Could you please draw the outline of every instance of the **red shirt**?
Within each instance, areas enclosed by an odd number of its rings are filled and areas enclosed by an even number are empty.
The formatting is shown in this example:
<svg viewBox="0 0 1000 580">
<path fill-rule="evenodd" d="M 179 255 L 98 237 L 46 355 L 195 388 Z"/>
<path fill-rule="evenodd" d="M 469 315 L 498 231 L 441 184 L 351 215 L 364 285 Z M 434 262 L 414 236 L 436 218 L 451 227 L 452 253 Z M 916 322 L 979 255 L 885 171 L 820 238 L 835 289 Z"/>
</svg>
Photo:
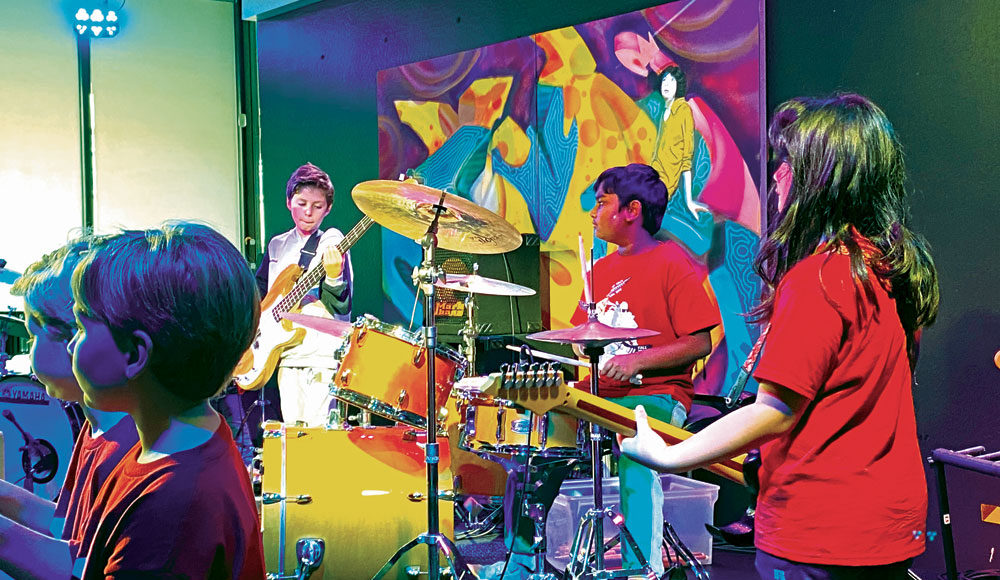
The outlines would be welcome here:
<svg viewBox="0 0 1000 580">
<path fill-rule="evenodd" d="M 209 579 L 263 579 L 265 573 L 260 526 L 248 476 L 227 424 L 223 422 L 207 442 L 146 464 L 138 463 L 141 448 L 138 444 L 125 456 L 99 493 L 87 524 L 88 537 L 93 541 L 81 579 L 90 580 L 146 576 Z"/>
<path fill-rule="evenodd" d="M 659 242 L 647 250 L 628 256 L 615 252 L 595 262 L 593 298 L 597 301 L 598 320 L 611 326 L 623 328 L 639 328 L 658 331 L 658 336 L 612 344 L 606 347 L 601 363 L 612 356 L 634 352 L 671 343 L 682 337 L 721 324 L 718 309 L 707 291 L 707 273 L 704 266 L 695 261 L 676 242 Z M 599 394 L 604 397 L 662 394 L 671 395 L 689 410 L 693 395 L 692 376 L 693 363 L 680 367 L 643 371 L 642 386 L 599 377 Z M 581 304 L 570 321 L 575 325 L 585 322 L 588 314 Z"/>
<path fill-rule="evenodd" d="M 77 439 L 67 471 L 66 479 L 56 507 L 55 517 L 64 519 L 62 540 L 76 540 L 71 544 L 84 555 L 89 548 L 89 543 L 82 535 L 86 516 L 91 511 L 96 497 L 103 484 L 126 453 L 130 451 L 138 442 L 138 436 L 135 425 L 130 416 L 125 416 L 109 429 L 96 438 L 91 435 L 92 428 L 89 421 L 85 423 Z M 76 549 L 72 555 L 74 559 L 79 557 Z"/>
<path fill-rule="evenodd" d="M 868 300 L 862 287 L 851 278 L 849 256 L 835 252 L 812 255 L 793 267 L 778 284 L 770 331 L 754 378 L 780 385 L 811 400 L 801 420 L 785 435 L 762 445 L 761 487 L 756 514 L 756 546 L 772 555 L 804 563 L 857 566 L 890 564 L 914 557 L 923 551 L 925 530 L 927 503 L 925 478 L 917 437 L 905 336 L 893 300 L 876 281 L 874 302 Z"/>
</svg>

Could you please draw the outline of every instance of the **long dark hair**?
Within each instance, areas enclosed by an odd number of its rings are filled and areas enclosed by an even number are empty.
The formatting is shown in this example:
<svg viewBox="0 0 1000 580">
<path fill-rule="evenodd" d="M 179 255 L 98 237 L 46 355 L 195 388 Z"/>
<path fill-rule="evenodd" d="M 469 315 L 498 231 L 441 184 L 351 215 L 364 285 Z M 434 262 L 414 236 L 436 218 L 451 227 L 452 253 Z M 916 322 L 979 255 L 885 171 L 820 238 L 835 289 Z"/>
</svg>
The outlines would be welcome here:
<svg viewBox="0 0 1000 580">
<path fill-rule="evenodd" d="M 768 320 L 773 311 L 774 288 L 792 267 L 826 243 L 845 249 L 850 258 L 852 276 L 861 283 L 870 300 L 875 296 L 869 269 L 878 277 L 888 281 L 907 340 L 911 363 L 915 361 L 917 331 L 935 320 L 940 300 L 936 271 L 926 240 L 908 228 L 909 214 L 904 185 L 905 175 L 902 150 L 893 128 L 881 109 L 868 99 L 856 94 L 840 94 L 824 99 L 795 99 L 778 106 L 769 129 L 769 139 L 777 162 L 788 162 L 792 171 L 792 185 L 783 210 L 777 213 L 753 265 L 765 284 L 762 303 L 750 313 L 757 320 Z"/>
</svg>

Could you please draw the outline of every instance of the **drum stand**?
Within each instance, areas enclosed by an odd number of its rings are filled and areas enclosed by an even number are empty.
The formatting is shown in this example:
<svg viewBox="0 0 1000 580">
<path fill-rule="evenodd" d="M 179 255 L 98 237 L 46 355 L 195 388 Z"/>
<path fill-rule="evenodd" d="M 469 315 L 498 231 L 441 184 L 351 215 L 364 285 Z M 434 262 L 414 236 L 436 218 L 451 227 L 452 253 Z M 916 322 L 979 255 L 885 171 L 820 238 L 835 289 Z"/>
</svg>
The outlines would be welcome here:
<svg viewBox="0 0 1000 580">
<path fill-rule="evenodd" d="M 656 578 L 655 574 L 636 544 L 632 536 L 625 526 L 622 517 L 603 505 L 603 491 L 601 449 L 603 430 L 598 424 L 590 423 L 590 429 L 594 508 L 588 510 L 582 519 L 574 538 L 570 553 L 570 561 L 566 569 L 566 580 L 592 580 L 628 577 L 632 575 L 643 575 L 649 578 Z M 641 567 L 636 569 L 607 570 L 604 566 L 604 520 L 606 516 L 611 518 L 619 529 L 621 535 L 639 560 Z M 582 345 L 584 353 L 589 359 L 590 367 L 590 393 L 597 396 L 598 388 L 599 357 L 603 352 L 603 342 L 589 342 Z M 593 316 L 593 304 L 589 304 L 592 318 Z"/>
<path fill-rule="evenodd" d="M 476 580 L 453 542 L 440 532 L 439 519 L 438 465 L 439 459 L 439 444 L 437 440 L 437 413 L 435 364 L 437 344 L 437 331 L 435 321 L 435 281 L 441 277 L 441 271 L 434 263 L 439 218 L 443 209 L 446 193 L 442 192 L 441 199 L 435 206 L 435 213 L 426 233 L 420 243 L 423 249 L 423 261 L 413 274 L 415 284 L 424 294 L 424 335 L 427 358 L 427 426 L 425 456 L 427 482 L 428 526 L 427 532 L 420 535 L 401 547 L 377 573 L 372 580 L 381 580 L 405 553 L 419 544 L 426 544 L 428 548 L 428 580 L 439 580 L 441 573 L 439 566 L 439 550 L 445 555 L 453 580 Z"/>
</svg>

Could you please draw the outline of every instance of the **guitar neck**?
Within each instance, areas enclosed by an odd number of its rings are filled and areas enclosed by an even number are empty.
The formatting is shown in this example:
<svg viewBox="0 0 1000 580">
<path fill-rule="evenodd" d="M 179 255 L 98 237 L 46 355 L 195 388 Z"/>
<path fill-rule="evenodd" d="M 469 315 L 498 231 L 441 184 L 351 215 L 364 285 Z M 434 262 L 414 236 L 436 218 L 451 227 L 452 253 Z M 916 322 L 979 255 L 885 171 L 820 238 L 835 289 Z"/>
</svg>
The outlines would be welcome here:
<svg viewBox="0 0 1000 580">
<path fill-rule="evenodd" d="M 616 433 L 631 437 L 637 433 L 633 410 L 583 390 L 571 387 L 560 381 L 553 386 L 524 383 L 525 386 L 509 386 L 509 382 L 503 381 L 495 391 L 498 397 L 509 400 L 537 414 L 553 411 L 570 414 L 585 421 L 595 423 Z M 691 432 L 650 417 L 649 422 L 651 428 L 669 445 L 676 444 L 692 436 Z M 743 485 L 742 465 L 746 454 L 721 461 L 705 468 Z"/>
<path fill-rule="evenodd" d="M 275 308 L 275 312 L 283 313 L 296 306 L 305 294 L 318 284 L 325 274 L 324 264 L 320 261 L 317 265 L 311 268 L 301 276 L 286 296 Z M 375 222 L 366 215 L 334 246 L 343 255 L 353 246 Z"/>
</svg>

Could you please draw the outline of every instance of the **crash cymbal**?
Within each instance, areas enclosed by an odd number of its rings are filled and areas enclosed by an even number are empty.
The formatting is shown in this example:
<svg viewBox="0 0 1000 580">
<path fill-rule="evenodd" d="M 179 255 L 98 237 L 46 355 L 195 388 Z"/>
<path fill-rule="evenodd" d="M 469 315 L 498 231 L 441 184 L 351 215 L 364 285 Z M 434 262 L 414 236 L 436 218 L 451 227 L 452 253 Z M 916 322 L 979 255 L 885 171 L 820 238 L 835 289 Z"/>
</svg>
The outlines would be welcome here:
<svg viewBox="0 0 1000 580">
<path fill-rule="evenodd" d="M 373 180 L 360 183 L 353 188 L 352 197 L 360 210 L 382 226 L 411 239 L 418 240 L 424 236 L 435 214 L 437 204 L 442 201 L 443 208 L 438 221 L 437 246 L 449 250 L 479 254 L 492 254 L 508 252 L 520 246 L 522 242 L 521 236 L 511 224 L 496 214 L 464 198 L 412 182 L 384 180 Z"/>
<path fill-rule="evenodd" d="M 500 296 L 530 296 L 536 293 L 533 289 L 509 282 L 483 277 L 476 274 L 468 275 L 446 274 L 445 279 L 435 282 L 435 286 L 462 292 Z"/>
<path fill-rule="evenodd" d="M 298 313 L 291 313 L 285 312 L 282 317 L 302 326 L 330 335 L 340 337 L 350 332 L 354 325 L 349 322 L 310 315 Z"/>
<path fill-rule="evenodd" d="M 527 338 L 540 341 L 591 346 L 603 346 L 611 343 L 653 336 L 661 333 L 655 331 L 637 328 L 622 328 L 612 327 L 595 320 L 589 320 L 583 324 L 570 328 L 545 331 L 529 334 Z"/>
</svg>

